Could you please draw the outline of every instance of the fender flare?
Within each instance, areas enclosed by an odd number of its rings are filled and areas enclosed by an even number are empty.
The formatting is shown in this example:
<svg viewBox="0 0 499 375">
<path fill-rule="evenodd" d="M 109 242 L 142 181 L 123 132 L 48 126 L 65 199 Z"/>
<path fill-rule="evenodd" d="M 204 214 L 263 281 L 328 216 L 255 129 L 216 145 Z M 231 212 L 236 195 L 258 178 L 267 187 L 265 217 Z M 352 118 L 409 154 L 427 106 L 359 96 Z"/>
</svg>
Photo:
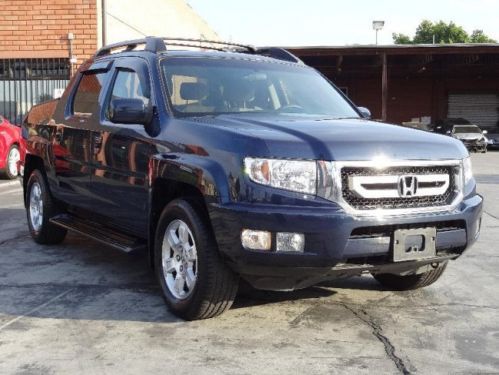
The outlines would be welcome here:
<svg viewBox="0 0 499 375">
<path fill-rule="evenodd" d="M 207 214 L 209 215 L 209 210 L 208 208 L 210 204 L 218 204 L 229 201 L 230 197 L 229 181 L 223 167 L 215 161 L 204 156 L 189 154 L 166 154 L 161 155 L 156 155 L 150 159 L 149 166 L 149 200 L 148 204 L 149 232 L 148 241 L 149 255 L 151 262 L 151 267 L 154 253 L 154 242 L 156 227 L 156 222 L 161 212 L 155 212 L 154 205 L 155 190 L 158 180 L 165 181 L 171 181 L 185 185 L 196 190 L 203 198 Z"/>
<path fill-rule="evenodd" d="M 186 184 L 198 189 L 208 203 L 214 202 L 219 203 L 228 202 L 230 198 L 230 191 L 227 177 L 223 167 L 218 163 L 211 159 L 197 155 L 187 154 L 168 154 L 153 157 L 150 161 L 149 176 L 149 187 L 153 187 L 157 179 L 172 180 L 181 183 Z"/>
</svg>

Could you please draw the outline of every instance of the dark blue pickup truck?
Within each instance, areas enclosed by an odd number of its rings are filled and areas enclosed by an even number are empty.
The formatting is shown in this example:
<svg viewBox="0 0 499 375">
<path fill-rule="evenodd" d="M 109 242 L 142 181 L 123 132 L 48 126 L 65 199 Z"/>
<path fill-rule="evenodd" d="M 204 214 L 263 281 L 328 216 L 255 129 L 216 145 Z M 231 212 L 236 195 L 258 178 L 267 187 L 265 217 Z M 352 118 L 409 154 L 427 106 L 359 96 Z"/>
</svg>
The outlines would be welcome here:
<svg viewBox="0 0 499 375">
<path fill-rule="evenodd" d="M 483 198 L 477 194 L 468 153 L 461 142 L 446 136 L 370 121 L 368 110 L 354 106 L 330 81 L 285 50 L 186 39 L 148 38 L 104 47 L 78 70 L 61 99 L 35 106 L 24 120 L 23 135 L 28 142 L 23 181 L 29 229 L 35 241 L 44 245 L 62 242 L 69 229 L 124 251 L 147 250 L 169 309 L 187 320 L 214 317 L 230 307 L 236 295 L 240 278 L 257 289 L 288 290 L 307 287 L 328 279 L 370 273 L 387 289 L 407 290 L 427 286 L 440 278 L 448 262 L 457 258 L 479 237 Z"/>
</svg>

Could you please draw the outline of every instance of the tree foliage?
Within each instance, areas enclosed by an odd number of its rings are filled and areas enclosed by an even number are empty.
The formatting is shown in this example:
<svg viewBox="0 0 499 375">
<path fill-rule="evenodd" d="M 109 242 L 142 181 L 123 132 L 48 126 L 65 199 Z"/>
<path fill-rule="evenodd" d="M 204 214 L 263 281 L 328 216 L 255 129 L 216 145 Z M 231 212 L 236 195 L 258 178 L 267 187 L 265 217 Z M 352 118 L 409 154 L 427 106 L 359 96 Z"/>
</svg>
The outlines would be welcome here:
<svg viewBox="0 0 499 375">
<path fill-rule="evenodd" d="M 453 22 L 446 23 L 441 21 L 434 23 L 428 20 L 423 20 L 416 30 L 414 38 L 404 34 L 395 33 L 392 35 L 395 44 L 431 44 L 434 42 L 437 44 L 468 43 L 495 43 L 496 41 L 484 34 L 483 30 L 476 30 L 470 35 L 465 31 L 463 27 L 457 25 Z"/>
<path fill-rule="evenodd" d="M 483 30 L 474 30 L 471 35 L 470 38 L 470 42 L 473 43 L 496 43 L 496 41 L 485 34 L 484 34 Z"/>
</svg>

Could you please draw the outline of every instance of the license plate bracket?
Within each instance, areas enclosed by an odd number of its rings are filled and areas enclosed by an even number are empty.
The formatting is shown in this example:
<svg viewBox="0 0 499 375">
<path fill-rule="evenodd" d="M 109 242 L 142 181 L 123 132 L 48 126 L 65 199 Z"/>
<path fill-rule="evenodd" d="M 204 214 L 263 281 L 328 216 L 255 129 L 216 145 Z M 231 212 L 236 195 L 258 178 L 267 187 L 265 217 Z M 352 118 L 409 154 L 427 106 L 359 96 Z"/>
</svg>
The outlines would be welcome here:
<svg viewBox="0 0 499 375">
<path fill-rule="evenodd" d="M 393 238 L 393 261 L 398 262 L 424 259 L 431 258 L 436 256 L 436 228 L 432 227 L 428 228 L 406 229 L 395 230 Z"/>
</svg>

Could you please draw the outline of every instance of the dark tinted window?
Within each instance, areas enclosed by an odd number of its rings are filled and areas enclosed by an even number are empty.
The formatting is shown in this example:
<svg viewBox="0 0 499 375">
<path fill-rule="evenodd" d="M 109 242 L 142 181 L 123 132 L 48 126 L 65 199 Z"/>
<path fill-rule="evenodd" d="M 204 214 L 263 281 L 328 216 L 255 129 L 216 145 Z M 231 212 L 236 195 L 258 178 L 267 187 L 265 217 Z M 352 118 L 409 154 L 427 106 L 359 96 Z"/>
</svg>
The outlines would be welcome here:
<svg viewBox="0 0 499 375">
<path fill-rule="evenodd" d="M 88 73 L 84 74 L 80 81 L 73 103 L 73 115 L 82 116 L 88 117 L 98 112 L 99 108 L 98 103 L 98 98 L 102 88 L 103 83 L 106 73 L 101 72 L 99 73 Z"/>
<path fill-rule="evenodd" d="M 147 104 L 149 100 L 149 91 L 147 87 L 147 83 L 140 79 L 138 73 L 130 70 L 119 70 L 117 75 L 115 81 L 112 93 L 112 99 L 120 98 L 127 99 L 141 99 Z"/>
</svg>

